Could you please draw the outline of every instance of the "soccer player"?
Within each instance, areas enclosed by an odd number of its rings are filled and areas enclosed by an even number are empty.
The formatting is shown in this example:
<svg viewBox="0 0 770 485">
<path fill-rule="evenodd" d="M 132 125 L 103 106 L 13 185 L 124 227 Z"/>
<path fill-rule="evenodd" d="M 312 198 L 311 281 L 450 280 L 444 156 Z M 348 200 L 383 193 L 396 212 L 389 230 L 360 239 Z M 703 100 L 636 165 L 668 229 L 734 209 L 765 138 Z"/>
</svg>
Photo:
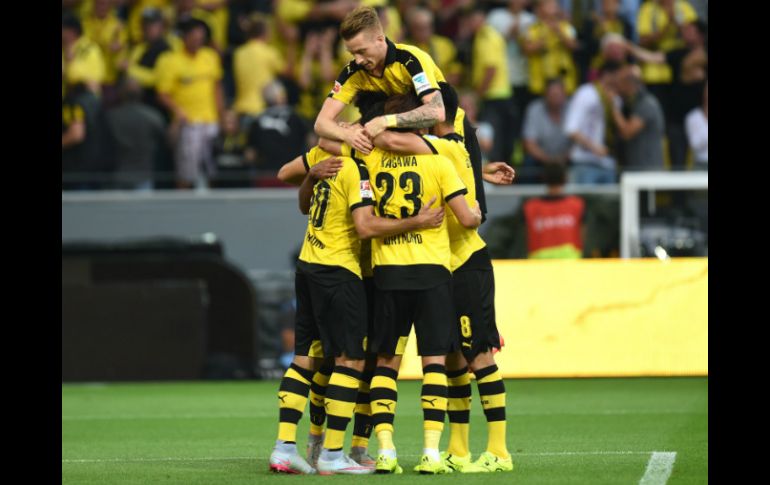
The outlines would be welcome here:
<svg viewBox="0 0 770 485">
<path fill-rule="evenodd" d="M 486 245 L 477 230 L 465 227 L 450 214 L 447 222 L 450 238 L 453 297 L 461 351 L 449 355 L 447 359 L 447 371 L 449 390 L 448 412 L 450 424 L 449 448 L 442 456 L 446 465 L 456 471 L 470 473 L 513 470 L 513 464 L 505 442 L 505 391 L 503 382 L 494 360 L 492 349 L 500 349 L 500 338 L 495 322 L 493 269 Z M 400 133 L 388 130 L 374 139 L 375 146 L 401 153 L 437 153 L 450 159 L 458 173 L 469 189 L 465 197 L 470 204 L 474 199 L 473 178 L 469 156 L 451 123 L 442 122 L 433 127 L 433 135 L 418 136 L 412 133 Z M 478 388 L 488 425 L 488 448 L 475 462 L 471 461 L 468 439 L 471 389 L 468 365 L 476 376 Z M 453 120 L 458 103 L 457 94 L 451 86 L 442 82 L 442 94 L 446 109 L 446 119 Z M 501 173 L 489 176 L 488 180 L 510 184 L 513 179 L 512 168 L 500 162 L 497 166 Z M 400 109 L 409 109 L 420 102 L 413 97 L 404 95 Z"/>
<path fill-rule="evenodd" d="M 371 140 L 387 127 L 410 128 L 432 127 L 436 122 L 444 121 L 445 112 L 438 82 L 445 82 L 445 77 L 429 54 L 414 46 L 406 44 L 396 44 L 386 38 L 376 11 L 370 7 L 360 7 L 347 14 L 340 27 L 340 34 L 347 49 L 355 58 L 343 68 L 316 119 L 315 130 L 319 136 L 332 140 L 345 142 L 362 154 L 367 154 L 373 146 Z M 413 93 L 420 97 L 422 105 L 410 111 L 389 116 L 377 115 L 362 126 L 340 126 L 335 121 L 340 112 L 353 100 L 356 93 L 363 90 L 380 91 L 389 95 Z M 483 222 L 486 211 L 486 203 L 482 177 L 482 157 L 475 131 L 459 109 L 455 122 L 455 129 L 464 139 L 465 146 L 471 156 L 477 199 L 481 209 Z"/>
<path fill-rule="evenodd" d="M 422 359 L 424 377 L 421 394 L 424 422 L 424 447 L 420 462 L 414 470 L 427 474 L 445 473 L 449 471 L 441 459 L 438 448 L 447 406 L 446 354 L 456 349 L 456 327 L 450 324 L 455 319 L 451 304 L 451 285 L 449 235 L 445 223 L 441 227 L 401 233 L 396 236 L 372 239 L 372 250 L 375 286 L 374 297 L 374 331 L 370 338 L 370 345 L 379 355 L 370 390 L 373 422 L 379 445 L 376 469 L 377 473 L 402 473 L 393 442 L 393 422 L 397 398 L 396 380 L 407 338 L 414 323 L 418 352 Z M 467 189 L 446 157 L 434 154 L 405 156 L 375 148 L 368 155 L 360 154 L 350 146 L 322 140 L 320 146 L 327 146 L 332 153 L 338 150 L 364 162 L 370 174 L 378 215 L 395 219 L 408 217 L 421 209 L 424 198 L 441 197 L 449 206 L 459 222 L 465 227 L 476 228 L 481 222 L 481 213 L 476 203 L 472 209 L 462 196 Z M 362 122 L 371 117 L 365 114 Z M 404 112 L 396 107 L 393 112 Z"/>
<path fill-rule="evenodd" d="M 297 266 L 295 285 L 297 304 L 295 358 L 282 379 L 278 394 L 280 413 L 278 437 L 269 462 L 271 471 L 291 473 L 315 473 L 315 469 L 296 452 L 296 427 L 305 407 L 314 371 L 322 356 L 334 356 L 335 366 L 330 377 L 325 398 L 327 425 L 324 448 L 318 461 L 318 472 L 322 474 L 371 474 L 372 469 L 358 464 L 342 453 L 345 430 L 354 412 L 362 372 L 367 326 L 366 296 L 361 278 L 360 239 L 389 236 L 407 231 L 443 226 L 443 209 L 430 209 L 430 203 L 411 218 L 392 220 L 375 216 L 366 168 L 349 158 L 341 158 L 341 166 L 336 174 L 320 182 L 313 168 L 319 159 L 307 160 L 310 170 L 300 189 L 300 210 L 311 215 Z M 313 193 L 312 204 L 305 203 L 309 198 L 303 194 Z M 324 156 L 323 151 L 317 150 L 316 155 Z"/>
<path fill-rule="evenodd" d="M 377 355 L 367 351 L 355 409 L 352 441 L 349 458 L 364 466 L 375 467 L 375 460 L 368 453 L 368 443 L 372 431 L 370 397 L 370 385 L 376 363 Z M 334 363 L 327 359 L 315 373 L 312 379 L 309 396 L 309 405 L 310 425 L 307 448 L 307 461 L 315 466 L 323 446 L 323 427 L 326 417 L 324 398 Z M 309 170 L 308 160 L 317 160 L 332 156 L 327 153 L 323 157 L 318 155 L 320 148 L 316 147 L 308 152 L 283 165 L 279 171 L 278 178 L 287 183 L 300 186 Z M 363 240 L 361 244 L 361 268 L 367 300 L 368 333 L 372 332 L 373 318 L 373 281 L 371 262 L 371 240 Z M 381 92 L 361 91 L 356 95 L 354 103 L 360 112 L 366 112 L 376 103 L 383 105 L 387 95 Z M 317 168 L 326 170 L 316 178 L 325 179 L 337 173 L 341 167 L 341 162 L 337 159 L 328 159 L 319 163 Z"/>
</svg>

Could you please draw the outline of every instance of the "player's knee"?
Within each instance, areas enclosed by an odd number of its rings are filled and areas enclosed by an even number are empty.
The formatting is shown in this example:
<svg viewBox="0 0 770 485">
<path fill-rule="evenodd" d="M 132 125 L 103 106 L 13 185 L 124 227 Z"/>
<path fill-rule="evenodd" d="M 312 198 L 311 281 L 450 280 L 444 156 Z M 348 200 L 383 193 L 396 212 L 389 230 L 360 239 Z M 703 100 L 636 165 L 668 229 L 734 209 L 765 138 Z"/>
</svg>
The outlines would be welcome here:
<svg viewBox="0 0 770 485">
<path fill-rule="evenodd" d="M 365 362 L 363 359 L 354 359 L 349 357 L 343 353 L 340 357 L 335 357 L 335 365 L 344 367 L 355 370 L 359 372 L 362 372 L 364 368 Z"/>
<path fill-rule="evenodd" d="M 469 365 L 466 360 L 460 351 L 456 351 L 447 355 L 446 360 L 446 367 L 447 371 L 459 370 Z"/>
<path fill-rule="evenodd" d="M 446 356 L 442 355 L 438 356 L 422 356 L 422 363 L 423 367 L 432 364 L 438 364 L 444 366 L 446 362 Z"/>
</svg>

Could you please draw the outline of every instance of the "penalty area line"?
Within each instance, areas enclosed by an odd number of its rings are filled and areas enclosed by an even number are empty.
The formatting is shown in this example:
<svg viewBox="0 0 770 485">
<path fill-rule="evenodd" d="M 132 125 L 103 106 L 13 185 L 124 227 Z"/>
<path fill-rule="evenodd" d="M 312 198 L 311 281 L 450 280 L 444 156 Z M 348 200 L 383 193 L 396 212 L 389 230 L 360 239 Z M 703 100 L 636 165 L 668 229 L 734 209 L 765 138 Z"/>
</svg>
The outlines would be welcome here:
<svg viewBox="0 0 770 485">
<path fill-rule="evenodd" d="M 665 485 L 672 472 L 677 453 L 675 452 L 662 452 L 654 451 L 651 455 L 644 474 L 640 480 L 638 485 Z"/>
</svg>

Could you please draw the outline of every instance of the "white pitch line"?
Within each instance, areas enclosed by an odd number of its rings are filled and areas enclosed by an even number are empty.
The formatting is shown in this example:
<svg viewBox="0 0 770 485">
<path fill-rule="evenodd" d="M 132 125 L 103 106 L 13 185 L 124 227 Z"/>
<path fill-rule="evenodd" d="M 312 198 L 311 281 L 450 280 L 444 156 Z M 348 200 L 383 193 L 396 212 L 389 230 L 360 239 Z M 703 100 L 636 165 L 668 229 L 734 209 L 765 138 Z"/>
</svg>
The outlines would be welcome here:
<svg viewBox="0 0 770 485">
<path fill-rule="evenodd" d="M 639 485 L 665 485 L 672 472 L 677 453 L 675 452 L 658 452 L 656 451 L 652 453 L 643 477 L 640 480 Z"/>
<path fill-rule="evenodd" d="M 228 461 L 243 460 L 266 461 L 266 457 L 248 457 L 243 456 L 239 457 L 168 457 L 146 458 L 105 458 L 83 459 L 62 459 L 62 463 L 120 463 L 143 462 L 180 462 L 203 461 Z M 564 451 L 562 452 L 544 452 L 522 453 L 513 453 L 514 458 L 518 456 L 569 456 L 602 455 L 630 455 L 649 454 L 649 451 L 594 451 L 576 452 Z M 422 455 L 399 454 L 403 458 L 418 458 Z"/>
</svg>

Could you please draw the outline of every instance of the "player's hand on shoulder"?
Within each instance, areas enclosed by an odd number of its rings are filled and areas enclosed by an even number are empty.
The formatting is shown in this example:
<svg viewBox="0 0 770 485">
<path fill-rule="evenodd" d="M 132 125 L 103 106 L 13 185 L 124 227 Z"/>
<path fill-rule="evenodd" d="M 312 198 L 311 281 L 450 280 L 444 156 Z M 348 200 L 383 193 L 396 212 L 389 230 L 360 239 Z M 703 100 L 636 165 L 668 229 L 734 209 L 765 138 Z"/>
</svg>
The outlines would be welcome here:
<svg viewBox="0 0 770 485">
<path fill-rule="evenodd" d="M 373 147 L 372 141 L 367 134 L 364 128 L 359 125 L 354 125 L 347 129 L 347 136 L 344 141 L 356 150 L 364 154 L 369 154 Z"/>
<path fill-rule="evenodd" d="M 312 178 L 316 180 L 321 180 L 329 178 L 337 174 L 341 169 L 343 165 L 343 161 L 337 157 L 330 157 L 318 163 L 310 168 L 309 173 Z"/>
<path fill-rule="evenodd" d="M 379 116 L 366 123 L 365 127 L 366 133 L 372 139 L 387 129 L 387 122 L 385 116 Z"/>
</svg>

